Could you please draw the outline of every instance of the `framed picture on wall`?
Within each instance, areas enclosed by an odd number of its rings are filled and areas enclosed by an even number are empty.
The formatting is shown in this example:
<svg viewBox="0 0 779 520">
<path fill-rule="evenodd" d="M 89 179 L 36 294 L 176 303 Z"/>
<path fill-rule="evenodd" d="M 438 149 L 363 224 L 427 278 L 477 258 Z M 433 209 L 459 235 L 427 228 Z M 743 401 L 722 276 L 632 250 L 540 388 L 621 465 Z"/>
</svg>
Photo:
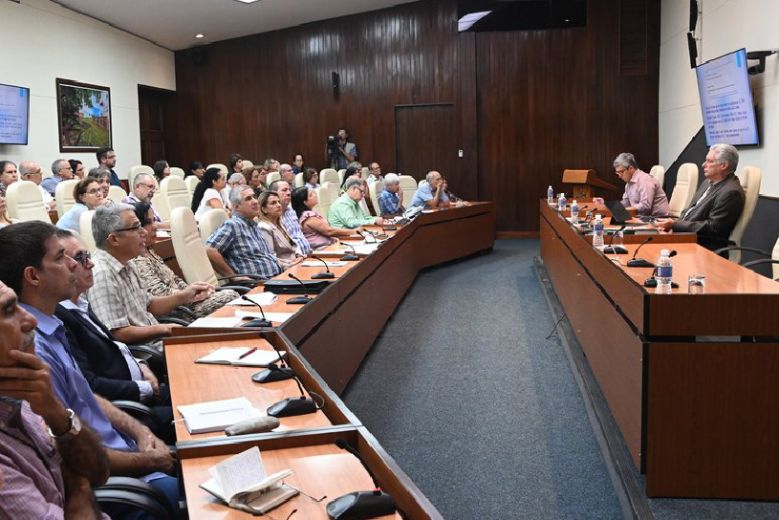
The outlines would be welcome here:
<svg viewBox="0 0 779 520">
<path fill-rule="evenodd" d="M 112 147 L 112 129 L 110 97 L 110 88 L 57 78 L 56 82 L 60 152 L 92 152 L 102 147 Z"/>
</svg>

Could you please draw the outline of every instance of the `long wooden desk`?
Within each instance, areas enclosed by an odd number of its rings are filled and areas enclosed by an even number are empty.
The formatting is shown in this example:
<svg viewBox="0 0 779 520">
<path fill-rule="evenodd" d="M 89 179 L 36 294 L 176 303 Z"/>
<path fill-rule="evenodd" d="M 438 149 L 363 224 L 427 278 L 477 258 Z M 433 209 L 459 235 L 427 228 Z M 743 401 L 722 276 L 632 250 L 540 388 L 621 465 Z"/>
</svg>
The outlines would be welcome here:
<svg viewBox="0 0 779 520">
<path fill-rule="evenodd" d="M 681 287 L 669 295 L 659 295 L 641 285 L 653 269 L 620 266 L 634 253 L 637 244 L 625 244 L 630 254 L 604 256 L 543 200 L 540 204 L 541 254 L 556 291 L 636 465 L 646 474 L 647 493 L 651 496 L 768 499 L 779 498 L 779 415 L 776 404 L 779 393 L 779 344 L 775 339 L 779 334 L 779 284 L 732 263 L 693 243 L 663 243 L 665 235 L 657 235 L 638 255 L 654 262 L 662 248 L 675 249 L 674 278 Z M 705 295 L 687 295 L 687 275 L 694 272 L 708 276 Z M 770 338 L 747 343 L 740 342 L 742 336 Z"/>
</svg>

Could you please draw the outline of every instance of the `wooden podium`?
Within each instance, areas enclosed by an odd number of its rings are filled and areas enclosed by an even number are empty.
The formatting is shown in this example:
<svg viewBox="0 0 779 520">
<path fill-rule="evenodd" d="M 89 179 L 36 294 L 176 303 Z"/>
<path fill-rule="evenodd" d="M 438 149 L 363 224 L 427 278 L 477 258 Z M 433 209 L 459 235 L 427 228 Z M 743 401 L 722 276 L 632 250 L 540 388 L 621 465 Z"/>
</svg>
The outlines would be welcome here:
<svg viewBox="0 0 779 520">
<path fill-rule="evenodd" d="M 616 190 L 615 186 L 599 178 L 595 170 L 591 169 L 566 169 L 563 173 L 563 183 L 572 185 L 572 192 L 570 198 L 575 199 L 588 199 L 594 197 L 593 188 L 600 188 L 608 190 Z"/>
</svg>

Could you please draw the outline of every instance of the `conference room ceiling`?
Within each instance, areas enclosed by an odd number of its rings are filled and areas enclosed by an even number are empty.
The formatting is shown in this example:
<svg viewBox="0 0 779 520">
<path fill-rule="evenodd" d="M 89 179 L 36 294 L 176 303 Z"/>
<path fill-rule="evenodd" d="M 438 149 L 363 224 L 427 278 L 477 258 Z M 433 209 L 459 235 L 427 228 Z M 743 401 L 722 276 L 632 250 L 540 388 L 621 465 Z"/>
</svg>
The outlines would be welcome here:
<svg viewBox="0 0 779 520">
<path fill-rule="evenodd" d="M 371 11 L 409 2 L 414 0 L 260 0 L 253 3 L 244 3 L 234 0 L 52 0 L 61 6 L 91 17 L 175 51 L 228 39 L 292 27 L 316 21 Z M 200 39 L 194 37 L 200 32 L 205 36 Z"/>
</svg>

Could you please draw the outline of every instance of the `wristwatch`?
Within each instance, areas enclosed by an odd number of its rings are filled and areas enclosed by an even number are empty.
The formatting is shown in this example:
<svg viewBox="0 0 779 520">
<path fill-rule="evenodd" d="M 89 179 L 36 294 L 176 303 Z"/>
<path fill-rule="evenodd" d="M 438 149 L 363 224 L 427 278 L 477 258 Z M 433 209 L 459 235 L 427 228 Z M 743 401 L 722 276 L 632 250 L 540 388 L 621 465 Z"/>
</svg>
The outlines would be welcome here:
<svg viewBox="0 0 779 520">
<path fill-rule="evenodd" d="M 72 409 L 66 409 L 66 413 L 68 414 L 69 424 L 69 428 L 63 433 L 58 435 L 54 434 L 50 427 L 48 428 L 48 432 L 51 437 L 57 441 L 67 441 L 72 439 L 80 433 L 82 426 L 79 418 Z"/>
</svg>

